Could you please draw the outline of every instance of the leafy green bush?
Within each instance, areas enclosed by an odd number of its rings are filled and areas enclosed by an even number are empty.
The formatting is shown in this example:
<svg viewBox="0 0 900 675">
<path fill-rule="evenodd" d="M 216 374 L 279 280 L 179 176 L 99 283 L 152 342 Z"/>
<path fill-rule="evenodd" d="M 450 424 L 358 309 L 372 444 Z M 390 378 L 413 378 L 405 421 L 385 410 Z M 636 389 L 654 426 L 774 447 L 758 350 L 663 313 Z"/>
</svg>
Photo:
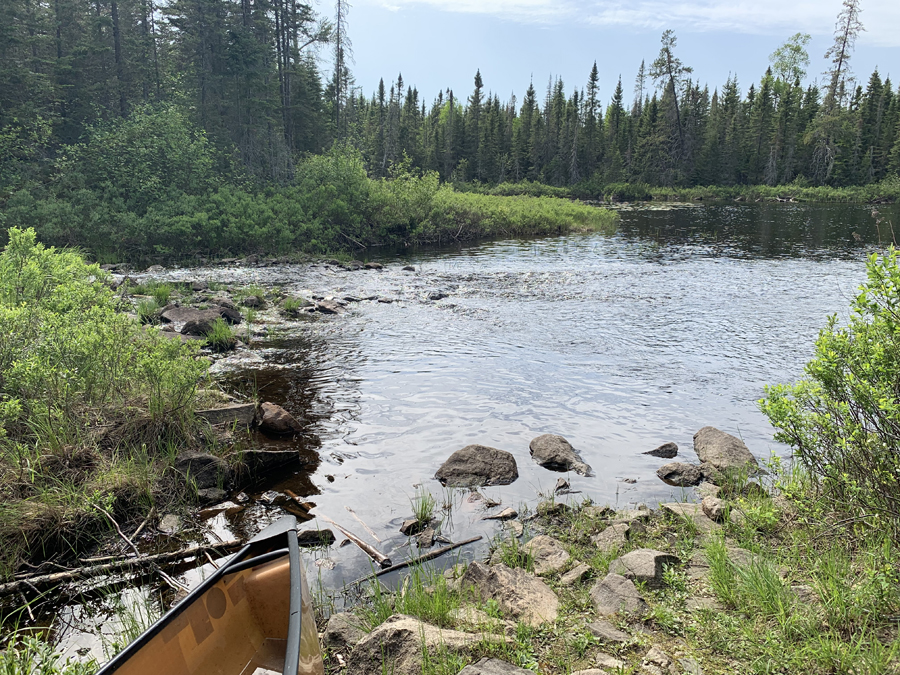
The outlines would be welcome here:
<svg viewBox="0 0 900 675">
<path fill-rule="evenodd" d="M 900 454 L 898 450 L 898 430 L 900 426 L 900 389 L 897 382 L 900 369 L 900 272 L 896 252 L 893 248 L 881 256 L 874 255 L 867 261 L 867 280 L 851 305 L 852 312 L 848 325 L 839 327 L 836 316 L 832 316 L 816 341 L 815 355 L 805 368 L 806 378 L 794 384 L 768 387 L 760 406 L 777 430 L 776 439 L 792 446 L 798 458 L 810 472 L 821 479 L 821 488 L 837 508 L 843 508 L 860 517 L 873 517 L 900 539 L 900 503 L 897 496 L 900 485 Z"/>
<path fill-rule="evenodd" d="M 101 518 L 93 505 L 111 507 L 120 497 L 133 508 L 138 500 L 152 500 L 155 455 L 190 443 L 197 383 L 205 376 L 206 364 L 195 358 L 196 347 L 162 337 L 154 328 L 146 331 L 130 317 L 117 311 L 115 299 L 99 267 L 87 264 L 78 253 L 47 248 L 37 243 L 34 230 L 10 229 L 8 246 L 0 253 L 0 575 L 24 553 L 38 551 L 63 532 L 69 532 L 71 547 L 91 530 L 83 525 Z"/>
</svg>

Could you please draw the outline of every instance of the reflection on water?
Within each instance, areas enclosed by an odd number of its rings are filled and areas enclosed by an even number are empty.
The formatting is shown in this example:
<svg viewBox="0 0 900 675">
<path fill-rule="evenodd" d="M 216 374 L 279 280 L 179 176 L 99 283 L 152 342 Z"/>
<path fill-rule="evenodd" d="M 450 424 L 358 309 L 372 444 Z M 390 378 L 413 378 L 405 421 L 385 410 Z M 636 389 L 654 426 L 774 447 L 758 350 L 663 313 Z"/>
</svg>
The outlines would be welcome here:
<svg viewBox="0 0 900 675">
<path fill-rule="evenodd" d="M 314 514 L 332 519 L 359 535 L 368 537 L 348 507 L 373 530 L 380 541 L 369 540 L 396 561 L 415 553 L 397 528 L 411 513 L 410 499 L 422 484 L 442 503 L 456 505 L 443 530 L 454 540 L 475 534 L 496 535 L 501 525 L 483 520 L 481 506 L 458 491 L 441 489 L 432 474 L 453 451 L 474 442 L 513 452 L 521 475 L 513 485 L 484 489 L 484 495 L 517 508 L 553 488 L 558 475 L 536 466 L 529 457 L 529 440 L 545 432 L 564 435 L 596 471 L 596 477 L 568 476 L 576 496 L 614 505 L 682 498 L 682 490 L 665 485 L 654 476 L 661 460 L 641 454 L 667 441 L 676 441 L 682 461 L 695 461 L 691 436 L 708 424 L 742 437 L 759 459 L 787 450 L 772 441 L 772 430 L 756 406 L 766 384 L 790 381 L 800 376 L 816 335 L 830 313 L 843 317 L 864 275 L 864 257 L 878 248 L 878 233 L 868 207 L 741 204 L 624 212 L 616 236 L 580 235 L 534 240 L 499 241 L 462 248 L 383 254 L 386 271 L 348 272 L 320 265 L 174 271 L 170 278 L 209 277 L 229 283 L 279 283 L 289 292 L 388 297 L 395 303 L 353 303 L 344 316 L 319 318 L 275 332 L 269 340 L 254 343 L 267 363 L 255 371 L 231 376 L 256 389 L 261 399 L 280 403 L 307 425 L 308 433 L 294 443 L 308 463 L 257 485 L 239 486 L 253 496 L 286 488 L 317 503 Z M 370 564 L 362 551 L 350 546 L 330 549 L 326 565 L 308 561 L 312 581 L 332 589 L 369 571 Z M 216 515 L 216 530 L 249 535 L 280 514 L 283 507 L 258 502 L 238 515 Z M 883 214 L 900 224 L 897 207 L 881 207 Z M 311 527 L 333 527 L 319 517 Z M 416 265 L 416 273 L 400 271 L 405 264 Z"/>
</svg>

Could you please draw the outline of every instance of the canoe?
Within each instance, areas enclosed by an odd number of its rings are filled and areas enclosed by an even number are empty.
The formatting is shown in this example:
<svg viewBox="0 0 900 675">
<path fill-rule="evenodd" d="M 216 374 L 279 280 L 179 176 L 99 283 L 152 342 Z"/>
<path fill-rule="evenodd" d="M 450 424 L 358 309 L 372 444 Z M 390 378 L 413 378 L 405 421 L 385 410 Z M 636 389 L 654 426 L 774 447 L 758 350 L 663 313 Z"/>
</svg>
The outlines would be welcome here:
<svg viewBox="0 0 900 675">
<path fill-rule="evenodd" d="M 299 553 L 296 518 L 287 515 L 266 528 L 137 639 L 98 671 L 98 675 L 268 675 L 276 673 L 287 675 L 325 675 L 309 591 Z"/>
</svg>

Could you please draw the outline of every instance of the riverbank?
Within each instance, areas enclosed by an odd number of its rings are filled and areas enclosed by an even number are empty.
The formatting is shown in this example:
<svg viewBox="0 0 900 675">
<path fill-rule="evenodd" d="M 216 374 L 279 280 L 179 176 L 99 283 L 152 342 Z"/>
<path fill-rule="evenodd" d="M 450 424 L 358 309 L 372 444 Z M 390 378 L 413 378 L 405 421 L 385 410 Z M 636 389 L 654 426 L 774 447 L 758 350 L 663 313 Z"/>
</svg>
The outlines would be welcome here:
<svg viewBox="0 0 900 675">
<path fill-rule="evenodd" d="M 457 190 L 495 196 L 509 196 L 520 195 L 576 199 L 610 203 L 621 202 L 666 201 L 729 201 L 797 203 L 832 203 L 891 204 L 900 201 L 900 178 L 893 176 L 878 182 L 865 185 L 836 187 L 828 186 L 813 186 L 800 182 L 777 186 L 759 185 L 702 186 L 664 187 L 640 183 L 617 182 L 605 183 L 589 180 L 567 187 L 557 187 L 529 181 L 496 185 L 466 184 L 457 185 Z"/>
<path fill-rule="evenodd" d="M 374 586 L 367 594 L 369 600 L 352 612 L 332 616 L 324 632 L 327 672 L 351 675 L 374 672 L 441 674 L 524 673 L 600 675 L 604 673 L 757 673 L 761 672 L 882 674 L 900 667 L 900 645 L 895 617 L 900 601 L 894 563 L 896 550 L 878 528 L 859 523 L 847 529 L 846 514 L 830 510 L 817 495 L 815 483 L 799 472 L 787 472 L 775 464 L 766 478 L 750 478 L 746 472 L 731 473 L 720 485 L 702 484 L 703 503 L 677 502 L 619 512 L 576 497 L 555 496 L 539 504 L 533 514 L 521 514 L 527 532 L 520 541 L 512 530 L 498 536 L 490 560 L 437 572 L 427 566 L 414 571 L 394 594 Z M 485 658 L 499 660 L 493 670 L 470 666 Z"/>
</svg>

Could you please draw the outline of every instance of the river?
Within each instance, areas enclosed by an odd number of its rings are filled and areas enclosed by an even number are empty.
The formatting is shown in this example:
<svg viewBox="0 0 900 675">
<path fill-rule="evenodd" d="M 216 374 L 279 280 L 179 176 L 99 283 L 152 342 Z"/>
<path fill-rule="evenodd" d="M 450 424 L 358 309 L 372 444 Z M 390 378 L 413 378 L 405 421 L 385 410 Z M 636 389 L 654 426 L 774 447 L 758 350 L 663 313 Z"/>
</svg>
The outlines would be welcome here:
<svg viewBox="0 0 900 675">
<path fill-rule="evenodd" d="M 789 382 L 801 376 L 817 333 L 831 313 L 846 319 L 849 304 L 865 275 L 865 258 L 891 237 L 864 206 L 734 204 L 625 208 L 616 236 L 581 234 L 543 239 L 496 241 L 461 247 L 370 255 L 386 269 L 353 272 L 322 264 L 175 269 L 157 277 L 173 280 L 208 279 L 230 284 L 280 285 L 288 292 L 392 299 L 351 303 L 344 314 L 273 325 L 249 342 L 260 358 L 249 369 L 224 369 L 223 382 L 257 389 L 260 398 L 283 405 L 307 425 L 308 434 L 294 445 L 309 462 L 303 469 L 242 488 L 253 497 L 287 488 L 316 503 L 313 513 L 325 515 L 376 544 L 346 507 L 353 509 L 381 541 L 377 545 L 397 562 L 413 553 L 397 528 L 411 513 L 410 499 L 422 488 L 453 508 L 444 516 L 443 533 L 453 540 L 484 533 L 483 546 L 464 549 L 463 558 L 481 555 L 501 525 L 481 519 L 484 507 L 464 492 L 443 489 L 432 474 L 452 452 L 472 442 L 504 449 L 516 456 L 520 477 L 513 485 L 481 489 L 483 495 L 516 509 L 533 508 L 540 493 L 550 493 L 560 475 L 533 464 L 528 449 L 530 439 L 547 432 L 565 436 L 595 470 L 592 478 L 569 474 L 573 501 L 586 498 L 620 507 L 690 497 L 691 491 L 662 484 L 654 472 L 665 461 L 642 454 L 669 440 L 678 443 L 681 461 L 696 461 L 691 436 L 706 424 L 740 436 L 760 460 L 789 451 L 772 440 L 772 428 L 756 406 L 766 384 Z M 308 555 L 311 583 L 331 592 L 370 570 L 368 558 L 352 545 Z M 206 523 L 221 536 L 250 536 L 282 511 L 255 501 L 238 514 L 219 514 Z M 75 627 L 61 632 L 64 648 L 84 644 L 84 606 L 62 612 Z M 900 208 L 881 207 L 882 215 L 900 224 Z M 189 584 L 209 570 L 200 569 L 182 576 Z M 332 527 L 321 519 L 310 526 Z"/>
</svg>

